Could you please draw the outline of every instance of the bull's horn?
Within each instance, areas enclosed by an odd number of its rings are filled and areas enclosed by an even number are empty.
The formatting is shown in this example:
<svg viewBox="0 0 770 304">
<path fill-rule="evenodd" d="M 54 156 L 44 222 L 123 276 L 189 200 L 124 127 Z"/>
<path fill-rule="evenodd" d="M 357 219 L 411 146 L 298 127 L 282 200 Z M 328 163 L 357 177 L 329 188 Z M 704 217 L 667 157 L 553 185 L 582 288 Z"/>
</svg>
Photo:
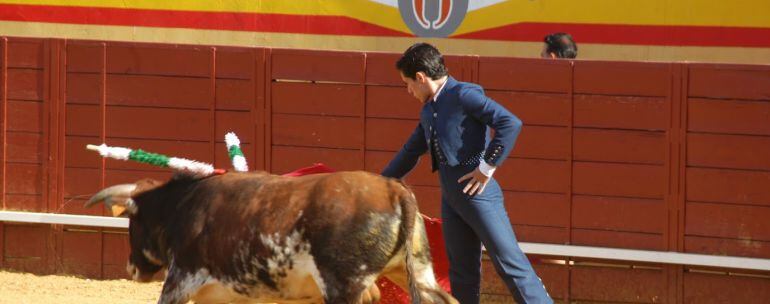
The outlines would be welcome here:
<svg viewBox="0 0 770 304">
<path fill-rule="evenodd" d="M 136 184 L 122 184 L 109 187 L 102 190 L 93 196 L 85 203 L 85 207 L 89 207 L 103 200 L 105 204 L 112 211 L 114 216 L 122 215 L 126 210 L 132 214 L 136 212 L 136 206 L 132 199 L 130 198 L 131 194 L 136 188 Z"/>
</svg>

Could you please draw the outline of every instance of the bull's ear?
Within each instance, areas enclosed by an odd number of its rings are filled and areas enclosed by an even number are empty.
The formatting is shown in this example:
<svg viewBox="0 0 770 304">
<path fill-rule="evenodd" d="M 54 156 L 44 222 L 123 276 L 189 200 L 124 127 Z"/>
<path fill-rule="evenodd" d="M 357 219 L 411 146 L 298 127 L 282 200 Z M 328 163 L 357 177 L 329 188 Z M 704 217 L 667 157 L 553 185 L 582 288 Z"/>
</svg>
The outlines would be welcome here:
<svg viewBox="0 0 770 304">
<path fill-rule="evenodd" d="M 133 199 L 129 197 L 115 196 L 105 200 L 105 204 L 110 210 L 110 211 L 114 217 L 129 217 L 137 213 L 138 209 L 137 205 Z"/>
<path fill-rule="evenodd" d="M 127 213 L 126 208 L 123 207 L 118 205 L 113 205 L 111 208 L 111 210 L 113 217 L 127 217 Z"/>
</svg>

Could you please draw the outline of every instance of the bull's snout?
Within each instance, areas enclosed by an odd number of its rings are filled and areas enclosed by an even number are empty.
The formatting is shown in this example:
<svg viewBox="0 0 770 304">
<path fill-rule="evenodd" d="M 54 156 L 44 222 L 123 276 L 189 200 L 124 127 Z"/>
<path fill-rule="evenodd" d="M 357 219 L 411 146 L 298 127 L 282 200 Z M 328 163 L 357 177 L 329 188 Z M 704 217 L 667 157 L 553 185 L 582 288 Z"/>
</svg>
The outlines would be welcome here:
<svg viewBox="0 0 770 304">
<path fill-rule="evenodd" d="M 133 280 L 140 282 L 144 282 L 143 283 L 152 281 L 152 279 L 154 275 L 153 273 L 142 273 L 134 264 L 129 261 L 127 264 L 126 269 L 127 273 L 131 276 Z"/>
</svg>

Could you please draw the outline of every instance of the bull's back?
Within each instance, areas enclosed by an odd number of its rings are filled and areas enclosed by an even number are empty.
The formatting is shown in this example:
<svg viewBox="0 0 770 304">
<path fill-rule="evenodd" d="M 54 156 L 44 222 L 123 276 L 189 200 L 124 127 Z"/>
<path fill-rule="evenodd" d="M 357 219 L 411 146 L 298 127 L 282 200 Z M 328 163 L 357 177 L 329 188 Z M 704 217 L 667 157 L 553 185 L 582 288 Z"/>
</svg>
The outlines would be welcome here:
<svg viewBox="0 0 770 304">
<path fill-rule="evenodd" d="M 223 208 L 232 207 L 240 213 L 244 207 L 247 214 L 272 213 L 277 210 L 281 212 L 311 208 L 318 208 L 320 213 L 335 213 L 338 217 L 367 211 L 376 212 L 393 212 L 397 198 L 404 195 L 409 195 L 409 190 L 396 180 L 362 171 L 346 171 L 342 172 L 314 174 L 298 177 L 288 177 L 272 175 L 261 173 L 228 173 L 210 181 L 210 189 L 221 192 L 222 201 L 234 206 L 218 206 Z"/>
<path fill-rule="evenodd" d="M 354 233 L 385 233 L 382 229 L 395 230 L 400 222 L 399 199 L 412 193 L 396 180 L 361 171 L 316 174 L 299 177 L 286 177 L 260 173 L 230 173 L 205 180 L 191 196 L 198 201 L 188 202 L 198 213 L 187 230 L 204 234 L 204 240 L 215 243 L 209 246 L 230 248 L 257 235 L 284 237 L 297 233 L 305 235 L 318 235 L 318 239 L 333 240 L 332 236 Z"/>
<path fill-rule="evenodd" d="M 398 198 L 407 192 L 404 186 L 394 180 L 363 171 L 352 171 L 350 172 L 340 172 L 327 175 L 309 182 L 314 184 L 310 199 L 312 204 L 316 204 L 341 216 L 347 214 L 356 214 L 362 212 L 393 213 L 398 203 Z"/>
</svg>

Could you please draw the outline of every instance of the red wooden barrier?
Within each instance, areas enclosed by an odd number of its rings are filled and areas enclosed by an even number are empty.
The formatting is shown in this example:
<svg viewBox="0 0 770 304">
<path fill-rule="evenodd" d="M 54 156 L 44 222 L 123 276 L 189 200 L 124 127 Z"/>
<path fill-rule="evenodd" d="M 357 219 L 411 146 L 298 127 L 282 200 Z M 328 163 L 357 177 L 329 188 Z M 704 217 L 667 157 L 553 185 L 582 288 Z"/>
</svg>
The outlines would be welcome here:
<svg viewBox="0 0 770 304">
<path fill-rule="evenodd" d="M 100 159 L 82 148 L 87 143 L 107 142 L 212 162 L 223 167 L 229 163 L 223 141 L 225 131 L 237 131 L 251 168 L 283 173 L 320 161 L 340 170 L 381 171 L 415 126 L 420 105 L 408 95 L 393 66 L 398 54 L 191 46 L 17 38 L 3 38 L 0 42 L 0 193 L 3 209 L 102 215 L 103 210 L 81 208 L 86 197 L 104 186 L 145 177 L 166 178 L 170 173 L 144 165 Z M 520 240 L 524 241 L 770 258 L 770 186 L 770 67 L 758 66 L 669 63 L 603 62 L 446 56 L 451 75 L 461 80 L 479 82 L 492 97 L 523 119 L 525 126 L 512 156 L 496 175 L 504 189 L 509 215 Z M 553 297 L 565 301 L 643 303 L 674 303 L 767 302 L 770 273 L 694 267 L 532 256 L 534 264 Z M 122 230 L 0 223 L 0 267 L 43 273 L 63 271 L 98 278 L 125 277 L 126 233 Z M 440 189 L 425 160 L 407 178 L 417 195 L 422 212 L 436 218 L 440 213 Z M 511 300 L 485 260 L 484 300 L 503 302 Z M 747 286 L 717 293 L 714 286 Z"/>
</svg>

